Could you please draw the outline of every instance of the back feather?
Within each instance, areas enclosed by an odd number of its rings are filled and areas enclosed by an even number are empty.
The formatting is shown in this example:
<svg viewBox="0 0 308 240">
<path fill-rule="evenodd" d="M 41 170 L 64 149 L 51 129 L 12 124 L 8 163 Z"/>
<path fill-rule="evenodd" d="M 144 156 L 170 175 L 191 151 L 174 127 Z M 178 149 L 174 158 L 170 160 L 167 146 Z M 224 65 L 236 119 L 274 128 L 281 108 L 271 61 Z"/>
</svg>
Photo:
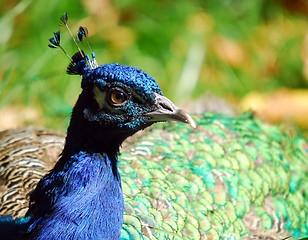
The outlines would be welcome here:
<svg viewBox="0 0 308 240">
<path fill-rule="evenodd" d="M 1 191 L 0 206 L 0 216 L 10 216 L 14 218 L 24 216 L 28 208 L 29 202 L 29 194 L 35 187 L 38 182 L 54 165 L 63 148 L 64 140 L 64 135 L 56 132 L 47 131 L 42 129 L 36 129 L 28 127 L 30 128 L 18 128 L 0 132 L 0 177 L 1 183 L 0 187 Z"/>
</svg>

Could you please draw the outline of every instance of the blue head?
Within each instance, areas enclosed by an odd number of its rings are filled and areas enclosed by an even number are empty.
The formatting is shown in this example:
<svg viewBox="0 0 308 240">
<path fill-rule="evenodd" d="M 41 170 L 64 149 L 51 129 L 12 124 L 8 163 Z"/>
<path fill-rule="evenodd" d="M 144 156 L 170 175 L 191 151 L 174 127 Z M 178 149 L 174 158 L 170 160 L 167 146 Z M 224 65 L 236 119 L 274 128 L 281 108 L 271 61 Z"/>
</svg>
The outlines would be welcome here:
<svg viewBox="0 0 308 240">
<path fill-rule="evenodd" d="M 93 97 L 96 101 L 95 108 L 88 108 L 84 110 L 85 117 L 90 121 L 98 121 L 107 127 L 113 127 L 121 129 L 132 130 L 142 128 L 153 122 L 149 113 L 155 110 L 156 108 L 155 102 L 158 95 L 162 96 L 162 93 L 159 87 L 153 78 L 140 69 L 132 67 L 116 64 L 106 64 L 87 71 L 83 74 L 82 87 L 85 91 L 92 91 Z"/>
<path fill-rule="evenodd" d="M 107 152 L 116 151 L 123 140 L 137 131 L 149 126 L 155 122 L 172 120 L 176 120 L 188 123 L 193 126 L 195 125 L 191 117 L 172 103 L 168 98 L 164 97 L 160 88 L 154 79 L 149 75 L 138 68 L 126 66 L 118 64 L 107 64 L 98 66 L 95 59 L 95 55 L 91 50 L 91 57 L 84 53 L 78 46 L 78 52 L 70 58 L 71 62 L 66 70 L 70 74 L 83 76 L 81 86 L 83 90 L 74 108 L 69 129 L 66 144 L 72 143 L 70 149 L 74 146 L 85 151 L 90 148 L 91 151 L 109 153 Z M 50 47 L 59 47 L 63 50 L 60 44 L 60 32 L 56 32 L 54 38 L 49 39 L 51 43 Z M 88 43 L 87 36 L 88 30 L 84 27 L 80 27 L 78 33 L 78 41 L 85 39 Z M 67 27 L 67 16 L 63 15 L 62 21 Z"/>
</svg>

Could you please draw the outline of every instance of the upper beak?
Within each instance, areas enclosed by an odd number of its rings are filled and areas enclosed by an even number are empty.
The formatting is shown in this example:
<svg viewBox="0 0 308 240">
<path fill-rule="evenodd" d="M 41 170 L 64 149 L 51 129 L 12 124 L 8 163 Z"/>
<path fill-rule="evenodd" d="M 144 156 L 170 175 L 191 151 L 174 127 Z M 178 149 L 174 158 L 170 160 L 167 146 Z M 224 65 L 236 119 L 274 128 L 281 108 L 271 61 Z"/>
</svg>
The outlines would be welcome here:
<svg viewBox="0 0 308 240">
<path fill-rule="evenodd" d="M 196 128 L 196 124 L 189 114 L 188 114 L 178 107 L 166 97 L 156 93 L 154 93 L 155 95 L 155 103 L 156 109 L 153 111 L 148 113 L 147 115 L 150 116 L 152 121 L 158 121 L 156 122 L 163 121 L 174 120 L 190 124 L 191 128 Z"/>
</svg>

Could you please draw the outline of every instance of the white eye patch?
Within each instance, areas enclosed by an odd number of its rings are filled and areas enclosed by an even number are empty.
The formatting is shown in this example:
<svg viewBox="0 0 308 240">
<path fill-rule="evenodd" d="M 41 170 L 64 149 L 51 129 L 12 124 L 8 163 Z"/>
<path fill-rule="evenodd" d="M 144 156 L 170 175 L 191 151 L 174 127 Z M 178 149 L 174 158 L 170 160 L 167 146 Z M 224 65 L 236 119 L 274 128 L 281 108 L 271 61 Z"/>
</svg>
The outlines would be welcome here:
<svg viewBox="0 0 308 240">
<path fill-rule="evenodd" d="M 104 108 L 102 107 L 106 104 L 105 103 L 106 92 L 102 92 L 98 87 L 94 85 L 93 90 L 94 98 L 98 104 L 100 108 Z"/>
</svg>

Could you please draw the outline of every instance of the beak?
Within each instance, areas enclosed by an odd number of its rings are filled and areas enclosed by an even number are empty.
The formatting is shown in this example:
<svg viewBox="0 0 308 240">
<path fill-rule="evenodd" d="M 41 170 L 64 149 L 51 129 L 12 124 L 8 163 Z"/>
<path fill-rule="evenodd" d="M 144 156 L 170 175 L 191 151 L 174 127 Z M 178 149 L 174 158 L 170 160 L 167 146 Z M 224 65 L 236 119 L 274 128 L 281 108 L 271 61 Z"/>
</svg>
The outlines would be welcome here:
<svg viewBox="0 0 308 240">
<path fill-rule="evenodd" d="M 150 121 L 157 122 L 173 120 L 183 122 L 189 124 L 192 128 L 196 128 L 196 124 L 189 114 L 188 114 L 178 107 L 166 97 L 156 93 L 154 93 L 155 95 L 155 101 L 154 105 L 156 106 L 156 110 L 153 111 L 148 113 L 147 115 L 151 117 Z"/>
</svg>

